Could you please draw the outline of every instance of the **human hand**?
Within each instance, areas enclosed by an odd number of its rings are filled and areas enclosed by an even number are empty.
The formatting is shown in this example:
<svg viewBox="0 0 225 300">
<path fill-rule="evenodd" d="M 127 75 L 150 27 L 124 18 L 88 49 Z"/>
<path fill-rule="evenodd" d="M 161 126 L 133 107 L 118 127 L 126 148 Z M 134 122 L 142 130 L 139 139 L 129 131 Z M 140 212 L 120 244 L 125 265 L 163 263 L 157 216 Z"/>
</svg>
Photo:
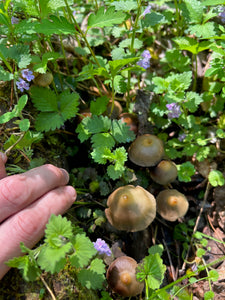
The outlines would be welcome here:
<svg viewBox="0 0 225 300">
<path fill-rule="evenodd" d="M 30 170 L 22 174 L 7 176 L 5 169 L 5 164 L 7 159 L 6 155 L 0 153 L 0 243 L 1 247 L 0 256 L 0 280 L 10 268 L 4 263 L 14 257 L 21 255 L 20 242 L 24 242 L 25 246 L 31 248 L 39 241 L 44 234 L 45 227 L 52 213 L 56 215 L 63 213 L 72 205 L 76 198 L 76 190 L 71 186 L 66 186 L 69 180 L 69 175 L 64 169 L 60 169 L 54 166 L 49 164 L 36 168 Z"/>
</svg>

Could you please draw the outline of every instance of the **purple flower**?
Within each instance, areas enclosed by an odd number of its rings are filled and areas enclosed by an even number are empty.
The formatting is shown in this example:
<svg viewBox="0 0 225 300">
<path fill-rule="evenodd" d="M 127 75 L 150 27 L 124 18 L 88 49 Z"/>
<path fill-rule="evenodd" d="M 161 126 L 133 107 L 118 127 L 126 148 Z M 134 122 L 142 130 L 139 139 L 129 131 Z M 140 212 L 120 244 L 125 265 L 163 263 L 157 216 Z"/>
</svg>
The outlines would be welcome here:
<svg viewBox="0 0 225 300">
<path fill-rule="evenodd" d="M 141 55 L 143 58 L 144 59 L 140 59 L 137 63 L 137 65 L 141 66 L 142 68 L 147 69 L 150 67 L 150 61 L 151 55 L 149 51 L 150 50 L 144 50 Z"/>
<path fill-rule="evenodd" d="M 224 23 L 225 23 L 225 9 L 221 8 L 223 10 L 217 15 L 221 18 L 221 22 Z"/>
<path fill-rule="evenodd" d="M 34 76 L 32 71 L 28 69 L 23 69 L 21 73 L 22 73 L 22 77 L 28 81 L 30 82 L 30 81 L 34 79 Z"/>
<path fill-rule="evenodd" d="M 74 9 L 73 14 L 72 12 L 74 19 L 76 15 L 76 11 Z"/>
<path fill-rule="evenodd" d="M 178 139 L 181 143 L 186 137 L 186 134 L 184 133 L 180 134 L 179 133 Z"/>
<path fill-rule="evenodd" d="M 22 92 L 25 90 L 23 89 L 28 90 L 29 90 L 29 83 L 28 83 L 21 78 L 19 78 L 19 81 L 16 81 L 17 88 Z"/>
<path fill-rule="evenodd" d="M 181 114 L 180 105 L 176 103 L 169 103 L 171 104 L 167 104 L 166 106 L 169 111 L 168 116 L 169 119 L 178 118 L 180 115 Z"/>
<path fill-rule="evenodd" d="M 15 17 L 12 16 L 11 20 L 11 24 L 18 24 L 19 23 L 19 19 Z"/>
<path fill-rule="evenodd" d="M 148 5 L 146 9 L 144 11 L 141 16 L 144 17 L 145 15 L 150 13 L 151 9 L 151 5 Z"/>
<path fill-rule="evenodd" d="M 100 254 L 107 254 L 105 255 L 109 256 L 111 255 L 111 251 L 109 247 L 106 243 L 105 241 L 100 238 L 99 238 L 95 241 L 97 242 L 93 242 L 95 248 L 99 253 Z"/>
</svg>

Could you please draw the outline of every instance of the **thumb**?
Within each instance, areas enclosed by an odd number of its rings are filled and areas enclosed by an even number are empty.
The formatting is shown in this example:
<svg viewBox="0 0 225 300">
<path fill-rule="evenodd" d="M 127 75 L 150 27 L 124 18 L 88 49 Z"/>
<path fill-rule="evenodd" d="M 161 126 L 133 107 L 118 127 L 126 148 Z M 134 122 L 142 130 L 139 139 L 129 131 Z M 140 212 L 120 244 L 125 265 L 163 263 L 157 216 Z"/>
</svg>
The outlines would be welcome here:
<svg viewBox="0 0 225 300">
<path fill-rule="evenodd" d="M 0 153 L 0 179 L 1 179 L 7 176 L 7 174 L 5 168 L 5 164 L 7 160 L 7 158 L 6 154 L 2 153 L 1 151 Z"/>
</svg>

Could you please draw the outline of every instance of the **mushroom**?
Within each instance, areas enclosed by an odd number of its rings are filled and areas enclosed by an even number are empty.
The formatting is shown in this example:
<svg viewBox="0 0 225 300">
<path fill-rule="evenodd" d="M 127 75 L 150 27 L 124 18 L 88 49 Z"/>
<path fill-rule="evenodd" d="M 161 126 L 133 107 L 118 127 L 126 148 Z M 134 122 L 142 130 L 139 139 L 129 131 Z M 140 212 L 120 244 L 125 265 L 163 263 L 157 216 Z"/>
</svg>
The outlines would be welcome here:
<svg viewBox="0 0 225 300">
<path fill-rule="evenodd" d="M 134 163 L 139 166 L 146 167 L 155 166 L 162 158 L 164 154 L 164 149 L 162 140 L 160 140 L 157 136 L 150 134 L 146 134 L 139 136 L 133 141 L 128 150 L 129 159 Z"/>
<path fill-rule="evenodd" d="M 40 74 L 33 80 L 34 84 L 42 87 L 47 87 L 51 84 L 53 80 L 53 76 L 52 73 L 48 72 L 47 73 L 41 74 Z"/>
<path fill-rule="evenodd" d="M 114 100 L 114 105 L 112 100 L 110 100 L 107 106 L 106 113 L 106 115 L 110 117 L 112 119 L 117 119 L 122 112 L 122 108 L 121 104 L 117 101 Z M 113 105 L 113 110 L 112 108 Z"/>
<path fill-rule="evenodd" d="M 175 164 L 171 161 L 166 160 L 162 160 L 156 167 L 150 170 L 150 175 L 153 180 L 157 183 L 161 184 L 162 185 L 166 185 L 172 182 L 176 179 L 177 175 L 177 168 Z"/>
<path fill-rule="evenodd" d="M 137 115 L 136 115 L 132 113 L 124 113 L 120 114 L 119 118 L 122 122 L 127 124 L 134 133 L 137 134 L 138 128 L 138 119 Z"/>
<path fill-rule="evenodd" d="M 134 232 L 143 230 L 149 226 L 149 225 L 154 219 L 156 215 L 156 201 L 154 196 L 150 193 L 140 186 L 126 185 L 118 188 L 113 192 L 110 195 L 107 202 L 108 207 L 109 208 L 105 209 L 105 214 L 110 224 L 119 230 Z"/>
<path fill-rule="evenodd" d="M 109 285 L 112 290 L 118 294 L 124 297 L 128 297 L 135 296 L 141 293 L 144 287 L 144 283 L 137 281 L 136 276 L 136 269 L 138 265 L 136 261 L 132 258 L 128 256 L 122 256 L 120 257 L 119 257 L 111 263 L 107 271 L 106 276 Z"/>
<path fill-rule="evenodd" d="M 189 207 L 189 204 L 187 198 L 181 193 L 175 189 L 168 189 L 160 192 L 156 198 L 157 206 L 157 211 L 162 217 L 163 218 L 169 221 L 175 221 L 179 218 L 184 216 L 187 212 Z"/>
</svg>

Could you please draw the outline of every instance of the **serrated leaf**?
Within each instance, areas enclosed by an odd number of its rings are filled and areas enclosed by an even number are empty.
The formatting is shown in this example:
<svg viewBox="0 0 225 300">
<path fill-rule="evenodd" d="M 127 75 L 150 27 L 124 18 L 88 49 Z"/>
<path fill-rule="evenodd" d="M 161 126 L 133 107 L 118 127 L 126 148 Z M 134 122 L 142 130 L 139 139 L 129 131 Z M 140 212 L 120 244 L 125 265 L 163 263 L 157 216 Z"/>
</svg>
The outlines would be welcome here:
<svg viewBox="0 0 225 300">
<path fill-rule="evenodd" d="M 214 22 L 208 22 L 204 24 L 200 24 L 189 26 L 189 32 L 197 37 L 205 38 L 209 38 L 214 36 L 216 35 L 215 24 Z"/>
<path fill-rule="evenodd" d="M 49 244 L 52 248 L 53 247 L 59 248 L 62 244 L 63 245 L 64 238 L 68 238 L 69 239 L 73 236 L 72 225 L 70 221 L 60 215 L 56 216 L 57 215 L 51 215 L 51 216 L 45 230 L 45 242 Z"/>
<path fill-rule="evenodd" d="M 42 112 L 36 117 L 35 128 L 38 131 L 44 131 L 46 132 L 51 130 L 55 130 L 56 128 L 60 128 L 64 123 L 65 122 L 64 118 L 57 113 L 59 112 Z"/>
<path fill-rule="evenodd" d="M 216 299 L 214 297 L 215 295 L 216 294 L 212 291 L 208 291 L 204 293 L 204 300 L 211 300 Z"/>
<path fill-rule="evenodd" d="M 162 14 L 154 12 L 149 12 L 151 13 L 146 14 L 144 18 L 144 19 L 141 20 L 142 27 L 144 28 L 152 26 L 154 26 L 161 23 L 164 20 L 164 16 Z"/>
<path fill-rule="evenodd" d="M 91 101 L 90 106 L 90 110 L 93 115 L 100 115 L 104 112 L 106 111 L 107 105 L 109 101 L 109 98 L 107 96 L 104 96 L 97 98 L 96 101 Z"/>
<path fill-rule="evenodd" d="M 197 93 L 193 92 L 187 92 L 186 95 L 184 103 L 184 105 L 191 113 L 195 112 L 198 108 L 199 104 L 203 102 L 203 100 L 201 96 Z"/>
<path fill-rule="evenodd" d="M 104 146 L 96 148 L 91 152 L 91 155 L 93 159 L 96 163 L 102 164 L 106 164 L 107 160 L 109 160 L 112 156 L 111 150 L 108 148 Z"/>
<path fill-rule="evenodd" d="M 135 135 L 134 133 L 126 123 L 124 123 L 120 120 L 113 120 L 112 123 L 111 131 L 113 136 L 119 144 L 120 143 L 125 143 L 133 141 L 135 139 Z"/>
<path fill-rule="evenodd" d="M 59 18 L 54 15 L 52 15 L 48 18 L 50 19 L 43 19 L 41 23 L 36 25 L 36 32 L 46 34 L 44 35 L 61 34 L 72 34 L 72 35 L 76 32 L 75 28 L 73 24 L 69 23 L 65 17 L 61 16 Z"/>
<path fill-rule="evenodd" d="M 209 6 L 220 5 L 224 4 L 224 0 L 206 0 L 202 2 L 202 5 L 205 6 Z"/>
<path fill-rule="evenodd" d="M 131 42 L 132 41 L 131 38 L 127 38 L 129 39 L 126 39 L 120 42 L 119 45 L 120 48 L 130 48 Z M 136 49 L 139 49 L 143 47 L 143 42 L 140 40 L 136 38 L 134 40 L 134 45 L 132 46 Z"/>
<path fill-rule="evenodd" d="M 77 93 L 71 93 L 68 91 L 64 91 L 64 92 L 60 94 L 58 101 L 59 101 L 59 111 L 60 111 L 62 116 L 64 119 L 65 120 L 69 119 L 75 116 L 78 111 L 79 99 L 79 94 Z"/>
<path fill-rule="evenodd" d="M 123 169 L 115 170 L 115 166 L 111 165 L 110 164 L 107 168 L 107 173 L 110 178 L 114 180 L 118 179 L 123 175 L 124 171 Z"/>
<path fill-rule="evenodd" d="M 166 271 L 166 267 L 163 263 L 163 262 L 158 253 L 154 254 L 152 254 L 148 256 L 147 256 L 143 259 L 143 263 L 138 268 L 137 278 L 141 281 L 147 281 L 149 288 L 154 290 L 159 288 L 163 280 L 165 271 Z"/>
<path fill-rule="evenodd" d="M 164 249 L 162 244 L 158 244 L 158 245 L 151 246 L 148 250 L 148 254 L 154 254 L 158 253 L 160 257 L 162 256 Z"/>
<path fill-rule="evenodd" d="M 214 270 L 210 270 L 209 272 L 209 276 L 210 280 L 214 281 L 218 281 L 219 277 L 219 275 L 218 271 Z"/>
<path fill-rule="evenodd" d="M 84 127 L 84 128 L 88 130 L 88 132 L 93 134 L 96 133 L 104 132 L 109 130 L 111 126 L 111 120 L 106 116 L 98 116 L 94 115 L 91 117 L 83 118 L 82 123 Z"/>
<path fill-rule="evenodd" d="M 110 4 L 111 6 L 115 6 L 116 11 L 117 10 L 121 10 L 123 11 L 130 12 L 132 10 L 137 8 L 137 3 L 136 1 L 128 0 L 125 0 L 121 1 L 114 1 L 111 3 Z"/>
<path fill-rule="evenodd" d="M 191 175 L 192 177 L 195 173 L 195 169 L 194 165 L 190 162 L 188 162 L 190 161 L 186 162 L 180 165 L 177 165 L 178 173 L 178 177 L 179 181 L 187 182 L 191 181 Z"/>
<path fill-rule="evenodd" d="M 208 179 L 211 185 L 215 187 L 218 186 L 223 186 L 225 182 L 224 176 L 223 175 L 220 171 L 216 170 L 212 170 L 210 173 L 209 172 Z"/>
<path fill-rule="evenodd" d="M 77 234 L 76 236 L 71 239 L 71 241 L 75 250 L 75 251 L 71 256 L 70 254 L 69 259 L 72 265 L 78 268 L 82 268 L 86 266 L 89 262 L 89 261 L 97 252 L 97 250 L 95 249 L 93 244 L 88 237 L 87 237 L 83 234 Z"/>
<path fill-rule="evenodd" d="M 183 6 L 182 13 L 189 22 L 200 23 L 201 23 L 203 15 L 204 9 L 204 8 L 201 2 L 197 0 L 184 0 L 184 4 L 186 4 Z"/>
<path fill-rule="evenodd" d="M 126 16 L 127 15 L 120 11 L 116 12 L 115 11 L 115 7 L 109 7 L 106 11 L 103 6 L 96 12 L 98 13 L 93 13 L 89 16 L 88 21 L 88 29 L 95 27 L 99 27 L 101 28 L 109 26 L 114 26 L 112 25 L 120 24 L 125 20 Z"/>
<path fill-rule="evenodd" d="M 32 101 L 37 109 L 42 112 L 56 112 L 58 111 L 57 98 L 55 93 L 51 90 L 47 88 L 34 86 L 30 89 L 30 93 Z"/>
<path fill-rule="evenodd" d="M 87 129 L 86 130 L 84 126 L 81 122 L 80 125 L 79 123 L 76 129 L 76 133 L 78 133 L 78 137 L 82 143 L 87 140 L 90 139 L 88 138 L 92 136 L 91 135 Z"/>
<path fill-rule="evenodd" d="M 91 145 L 95 148 L 104 146 L 110 149 L 114 147 L 115 145 L 115 141 L 113 137 L 108 133 L 96 133 L 98 134 L 94 134 L 91 138 L 91 141 L 93 145 Z"/>
<path fill-rule="evenodd" d="M 178 44 L 180 50 L 185 50 L 189 51 L 194 54 L 198 54 L 200 52 L 210 48 L 213 43 L 209 41 L 205 41 L 198 43 L 194 38 L 186 37 L 178 37 L 173 39 L 176 44 L 177 42 L 177 46 Z"/>
<path fill-rule="evenodd" d="M 105 278 L 104 274 L 105 272 L 105 266 L 103 263 L 103 261 L 97 258 L 91 262 L 91 263 L 88 269 L 84 269 L 79 272 L 78 275 L 78 280 L 81 284 L 82 286 L 87 288 L 90 289 L 102 289 Z"/>
<path fill-rule="evenodd" d="M 114 89 L 116 93 L 120 93 L 122 94 L 126 92 L 127 88 L 127 84 L 125 78 L 120 75 L 116 75 L 113 82 L 114 84 Z"/>
</svg>

